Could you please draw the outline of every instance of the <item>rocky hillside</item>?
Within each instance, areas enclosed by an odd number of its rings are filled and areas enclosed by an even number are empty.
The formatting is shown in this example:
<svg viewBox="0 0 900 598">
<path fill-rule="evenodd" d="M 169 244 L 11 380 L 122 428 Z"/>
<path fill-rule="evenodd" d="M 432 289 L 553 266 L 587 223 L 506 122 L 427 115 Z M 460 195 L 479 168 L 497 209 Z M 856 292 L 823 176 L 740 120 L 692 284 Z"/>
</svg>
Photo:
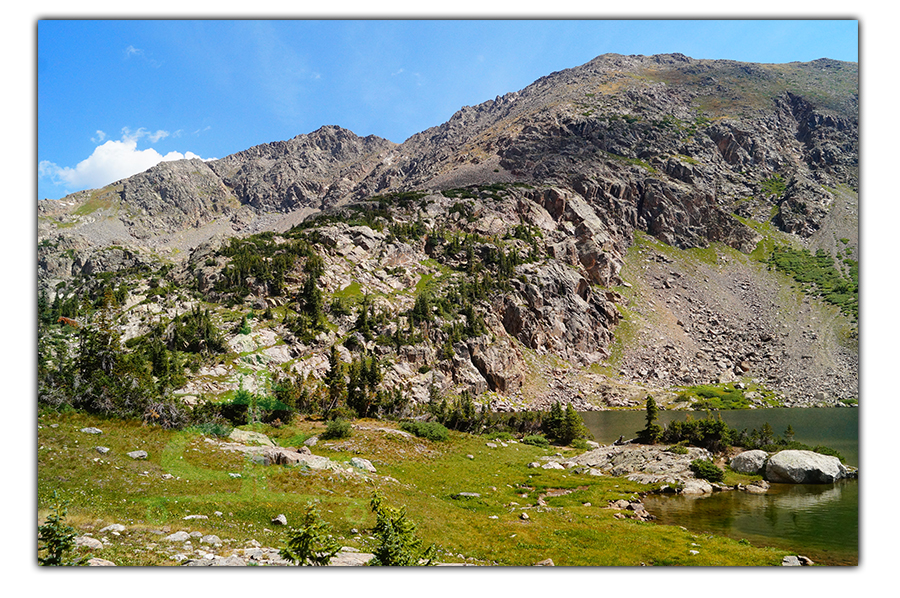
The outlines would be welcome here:
<svg viewBox="0 0 900 598">
<path fill-rule="evenodd" d="M 692 59 L 678 54 L 646 57 L 603 55 L 579 67 L 547 75 L 524 89 L 457 112 L 449 121 L 397 144 L 372 136 L 362 138 L 336 126 L 246 150 L 216 161 L 168 162 L 104 188 L 38 203 L 38 282 L 47 338 L 76 343 L 57 315 L 91 327 L 104 312 L 134 349 L 158 329 L 172 351 L 186 356 L 183 379 L 173 393 L 195 403 L 243 386 L 263 389 L 284 378 L 311 384 L 327 375 L 332 345 L 345 363 L 375 355 L 384 366 L 383 386 L 416 403 L 469 391 L 497 410 L 545 408 L 555 399 L 588 409 L 641 404 L 648 391 L 664 404 L 812 405 L 855 404 L 858 396 L 858 64 L 825 60 L 775 65 Z M 207 309 L 225 344 L 221 351 L 192 351 L 171 341 L 184 313 Z M 104 293 L 117 300 L 102 310 Z"/>
</svg>

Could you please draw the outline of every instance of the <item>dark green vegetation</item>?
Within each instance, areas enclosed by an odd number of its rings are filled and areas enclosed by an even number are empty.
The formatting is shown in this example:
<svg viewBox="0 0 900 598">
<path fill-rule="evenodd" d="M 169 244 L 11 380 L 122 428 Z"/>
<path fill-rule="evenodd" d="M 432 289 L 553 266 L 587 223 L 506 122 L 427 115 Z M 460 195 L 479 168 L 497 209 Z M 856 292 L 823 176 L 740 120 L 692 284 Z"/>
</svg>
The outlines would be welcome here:
<svg viewBox="0 0 900 598">
<path fill-rule="evenodd" d="M 692 461 L 690 467 L 693 473 L 698 477 L 714 483 L 723 481 L 725 477 L 725 472 L 710 461 L 703 459 L 697 459 Z"/>
<path fill-rule="evenodd" d="M 290 533 L 285 547 L 280 550 L 280 556 L 293 563 L 303 566 L 326 566 L 342 547 L 333 536 L 331 527 L 321 519 L 319 514 L 313 505 L 309 504 L 302 523 L 300 527 L 293 529 Z"/>
<path fill-rule="evenodd" d="M 844 457 L 835 450 L 822 446 L 809 446 L 794 440 L 794 434 L 790 424 L 781 436 L 776 435 L 768 423 L 764 424 L 760 429 L 740 430 L 731 427 L 719 416 L 709 410 L 704 418 L 694 419 L 689 413 L 684 420 L 676 420 L 663 427 L 656 423 L 658 416 L 658 409 L 653 398 L 648 396 L 645 406 L 647 425 L 643 430 L 637 432 L 638 441 L 651 444 L 663 443 L 675 446 L 694 446 L 704 448 L 714 453 L 723 453 L 730 447 L 740 447 L 746 449 L 759 449 L 770 453 L 785 450 L 807 450 L 837 457 L 844 463 Z"/>
<path fill-rule="evenodd" d="M 38 529 L 38 564 L 42 566 L 70 566 L 79 564 L 80 559 L 76 558 L 73 554 L 75 547 L 76 530 L 65 522 L 67 511 L 67 503 L 60 500 L 55 491 L 51 500 L 49 513 L 45 521 Z"/>
<path fill-rule="evenodd" d="M 378 544 L 374 551 L 374 558 L 369 562 L 369 566 L 428 566 L 432 565 L 437 553 L 436 545 L 431 544 L 423 548 L 424 542 L 418 537 L 416 524 L 408 519 L 405 508 L 394 508 L 384 504 L 384 498 L 376 492 L 371 499 L 371 507 L 376 516 L 376 523 L 372 533 L 377 538 Z"/>
</svg>

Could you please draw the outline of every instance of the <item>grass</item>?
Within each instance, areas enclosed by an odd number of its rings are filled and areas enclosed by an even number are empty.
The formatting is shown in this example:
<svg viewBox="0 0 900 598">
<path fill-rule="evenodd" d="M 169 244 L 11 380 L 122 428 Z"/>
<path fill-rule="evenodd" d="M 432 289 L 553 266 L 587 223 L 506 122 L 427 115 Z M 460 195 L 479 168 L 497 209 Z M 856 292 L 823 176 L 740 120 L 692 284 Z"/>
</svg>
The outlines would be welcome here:
<svg viewBox="0 0 900 598">
<path fill-rule="evenodd" d="M 111 209 L 115 204 L 113 199 L 110 199 L 113 195 L 109 189 L 101 189 L 92 193 L 90 197 L 80 206 L 72 212 L 76 215 L 88 215 L 102 209 Z"/>
<path fill-rule="evenodd" d="M 750 407 L 750 401 L 745 395 L 751 391 L 755 393 L 764 401 L 772 397 L 773 393 L 756 384 L 748 383 L 745 389 L 738 388 L 732 384 L 718 384 L 698 385 L 687 387 L 683 387 L 675 402 L 691 402 L 693 409 L 704 410 L 746 409 Z M 777 400 L 771 406 L 777 406 Z"/>
<path fill-rule="evenodd" d="M 134 422 L 101 419 L 78 413 L 41 412 L 38 423 L 38 521 L 46 516 L 54 489 L 71 501 L 68 520 L 81 534 L 90 531 L 97 537 L 104 526 L 119 522 L 128 528 L 119 536 L 106 535 L 110 544 L 96 554 L 122 565 L 174 565 L 174 548 L 159 535 L 184 529 L 221 536 L 224 545 L 218 552 L 225 557 L 251 540 L 276 548 L 285 545 L 286 531 L 272 530 L 271 519 L 283 512 L 290 523 L 300 521 L 308 501 L 313 501 L 342 544 L 370 552 L 373 547 L 366 532 L 375 524 L 368 502 L 375 487 L 390 505 L 404 506 L 425 542 L 439 546 L 439 561 L 505 565 L 529 565 L 549 557 L 558 565 L 778 565 L 786 552 L 752 547 L 722 537 L 706 540 L 700 555 L 689 554 L 696 535 L 681 528 L 617 519 L 614 510 L 603 508 L 611 500 L 636 497 L 648 487 L 619 478 L 577 475 L 570 471 L 530 469 L 526 464 L 547 454 L 570 449 L 544 448 L 509 441 L 506 447 L 488 448 L 486 438 L 453 432 L 442 443 L 377 430 L 396 426 L 385 421 L 358 420 L 349 439 L 317 443 L 313 452 L 340 462 L 357 455 L 372 461 L 379 473 L 368 478 L 298 468 L 263 466 L 212 446 L 203 435 L 189 431 L 168 431 Z M 322 421 L 297 419 L 282 428 L 259 427 L 282 446 L 325 430 Z M 145 449 L 150 457 L 144 461 L 131 460 L 126 451 Z M 538 498 L 550 490 L 570 491 L 538 505 Z M 104 432 L 95 436 L 78 431 L 93 425 Z M 470 499 L 453 498 L 462 491 L 481 495 Z M 185 515 L 204 514 L 210 518 L 184 521 Z M 112 449 L 104 456 L 93 448 L 99 444 Z"/>
</svg>

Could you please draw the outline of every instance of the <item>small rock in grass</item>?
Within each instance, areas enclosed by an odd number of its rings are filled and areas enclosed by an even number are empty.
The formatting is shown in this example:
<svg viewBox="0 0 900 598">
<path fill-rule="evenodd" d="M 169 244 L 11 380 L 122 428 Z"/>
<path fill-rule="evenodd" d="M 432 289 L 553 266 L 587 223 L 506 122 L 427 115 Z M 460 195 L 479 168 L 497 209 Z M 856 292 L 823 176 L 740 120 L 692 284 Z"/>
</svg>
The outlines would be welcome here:
<svg viewBox="0 0 900 598">
<path fill-rule="evenodd" d="M 78 547 L 82 547 L 87 548 L 93 550 L 97 549 L 101 549 L 104 547 L 102 542 L 96 539 L 89 536 L 80 536 L 75 538 L 75 545 Z"/>
<path fill-rule="evenodd" d="M 108 532 L 121 532 L 126 530 L 125 526 L 121 524 L 114 523 L 100 530 L 101 533 Z"/>
<path fill-rule="evenodd" d="M 136 451 L 128 452 L 127 455 L 133 459 L 138 460 L 146 459 L 148 456 L 147 452 L 142 450 L 138 450 Z"/>
<path fill-rule="evenodd" d="M 87 563 L 88 566 L 116 566 L 114 562 L 101 558 L 95 557 L 88 560 Z"/>
</svg>

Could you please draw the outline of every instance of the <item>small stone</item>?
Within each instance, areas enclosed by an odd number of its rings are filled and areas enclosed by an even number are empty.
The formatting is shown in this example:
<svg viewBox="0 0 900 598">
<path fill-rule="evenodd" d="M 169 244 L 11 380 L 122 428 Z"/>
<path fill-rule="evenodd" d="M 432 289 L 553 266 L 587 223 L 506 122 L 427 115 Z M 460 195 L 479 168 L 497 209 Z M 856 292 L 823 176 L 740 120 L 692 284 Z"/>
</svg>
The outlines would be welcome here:
<svg viewBox="0 0 900 598">
<path fill-rule="evenodd" d="M 109 448 L 102 446 L 97 446 L 96 445 L 95 450 L 101 454 L 107 454 L 110 450 Z"/>
<path fill-rule="evenodd" d="M 82 433 L 93 434 L 102 434 L 102 432 L 100 429 L 93 427 L 87 427 L 80 430 Z"/>
<path fill-rule="evenodd" d="M 127 455 L 133 459 L 138 460 L 142 460 L 148 458 L 148 452 L 141 450 L 129 452 L 128 451 Z"/>
<path fill-rule="evenodd" d="M 82 547 L 87 548 L 93 550 L 97 549 L 101 549 L 104 547 L 102 542 L 96 539 L 89 536 L 80 536 L 75 538 L 75 545 L 78 547 Z"/>
<path fill-rule="evenodd" d="M 283 514 L 279 514 L 279 515 L 271 520 L 272 525 L 287 525 L 287 520 L 285 515 Z"/>
<path fill-rule="evenodd" d="M 120 524 L 114 523 L 100 530 L 100 533 L 109 532 L 120 532 L 125 531 L 126 527 Z"/>
<path fill-rule="evenodd" d="M 87 563 L 88 566 L 116 566 L 114 562 L 101 558 L 95 557 L 88 560 Z"/>
<path fill-rule="evenodd" d="M 208 516 L 204 515 L 194 514 L 195 515 L 190 515 L 183 517 L 183 520 L 205 519 L 208 519 Z"/>
<path fill-rule="evenodd" d="M 527 513 L 523 513 L 520 515 L 520 519 L 525 520 L 529 520 L 530 518 L 530 517 Z"/>
<path fill-rule="evenodd" d="M 547 558 L 534 564 L 534 566 L 555 566 L 553 561 L 551 558 Z"/>
</svg>

